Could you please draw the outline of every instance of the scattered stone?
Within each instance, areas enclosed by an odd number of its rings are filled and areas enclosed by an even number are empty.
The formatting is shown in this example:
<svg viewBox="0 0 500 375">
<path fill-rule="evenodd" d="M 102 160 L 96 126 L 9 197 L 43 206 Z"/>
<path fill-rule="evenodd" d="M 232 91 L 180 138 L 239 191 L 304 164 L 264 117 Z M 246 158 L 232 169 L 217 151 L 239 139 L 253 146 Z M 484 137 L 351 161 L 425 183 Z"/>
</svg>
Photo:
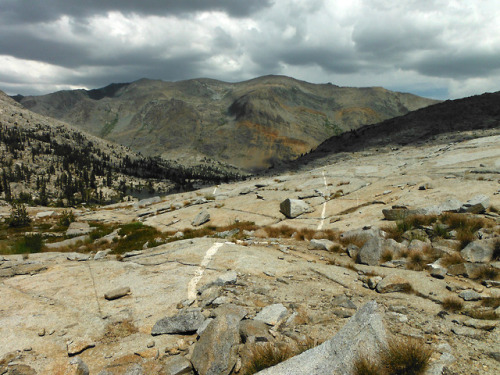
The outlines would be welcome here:
<svg viewBox="0 0 500 375">
<path fill-rule="evenodd" d="M 460 327 L 456 326 L 451 329 L 452 332 L 459 336 L 463 336 L 478 340 L 482 339 L 484 332 L 478 331 L 472 328 L 464 327 Z"/>
<path fill-rule="evenodd" d="M 155 342 L 156 341 L 152 340 L 148 342 L 146 346 L 148 347 L 146 348 L 153 348 L 155 346 Z"/>
<path fill-rule="evenodd" d="M 458 296 L 464 300 L 467 301 L 477 301 L 481 299 L 481 295 L 473 290 L 468 289 L 470 290 L 465 290 L 459 293 Z"/>
<path fill-rule="evenodd" d="M 72 365 L 73 369 L 72 375 L 89 375 L 89 369 L 88 367 L 83 361 L 80 357 L 75 357 L 70 360 L 70 364 Z"/>
<path fill-rule="evenodd" d="M 288 218 L 292 219 L 297 217 L 302 214 L 307 213 L 312 211 L 309 205 L 304 201 L 296 199 L 287 199 L 280 203 L 280 212 L 284 214 Z"/>
<path fill-rule="evenodd" d="M 500 288 L 500 281 L 490 280 L 485 280 L 481 283 L 488 288 L 494 287 L 496 288 Z"/>
<path fill-rule="evenodd" d="M 89 224 L 85 222 L 71 222 L 66 232 L 66 236 L 70 237 L 79 236 L 85 235 L 90 233 L 92 230 Z"/>
<path fill-rule="evenodd" d="M 353 259 L 356 259 L 359 252 L 359 247 L 353 244 L 349 244 L 346 250 L 349 257 Z"/>
<path fill-rule="evenodd" d="M 70 253 L 66 256 L 67 260 L 74 261 L 86 261 L 90 260 L 90 255 L 86 254 L 76 253 Z"/>
<path fill-rule="evenodd" d="M 447 272 L 447 269 L 443 267 L 438 266 L 434 266 L 431 268 L 430 275 L 433 277 L 439 279 L 444 279 L 445 276 Z"/>
<path fill-rule="evenodd" d="M 192 222 L 192 225 L 195 226 L 199 226 L 203 224 L 204 224 L 210 220 L 210 215 L 207 211 L 203 210 L 196 216 Z"/>
<path fill-rule="evenodd" d="M 46 332 L 45 328 L 41 328 L 38 332 L 38 336 L 41 337 L 45 336 Z"/>
<path fill-rule="evenodd" d="M 282 303 L 277 304 L 269 305 L 265 307 L 256 315 L 254 319 L 265 323 L 269 325 L 273 326 L 277 324 L 287 315 L 288 311 L 286 307 Z"/>
<path fill-rule="evenodd" d="M 182 356 L 176 356 L 167 358 L 164 362 L 164 369 L 168 375 L 185 375 L 192 374 L 192 367 L 191 362 Z"/>
<path fill-rule="evenodd" d="M 242 189 L 239 193 L 241 195 L 246 195 L 252 192 L 252 189 L 250 187 L 246 187 Z"/>
<path fill-rule="evenodd" d="M 490 201 L 488 196 L 484 195 L 479 195 L 474 197 L 468 201 L 461 207 L 460 211 L 462 212 L 466 212 L 476 214 L 485 212 L 489 207 L 490 205 Z"/>
<path fill-rule="evenodd" d="M 372 301 L 361 307 L 337 333 L 333 338 L 322 344 L 275 366 L 259 372 L 259 375 L 307 374 L 308 375 L 339 374 L 348 374 L 352 373 L 352 366 L 354 362 L 360 354 L 369 353 L 375 353 L 386 345 L 386 332 L 383 325 L 382 319 L 377 312 L 377 306 L 376 302 Z"/>
<path fill-rule="evenodd" d="M 382 277 L 380 276 L 375 276 L 368 278 L 367 283 L 368 287 L 373 290 L 375 289 L 378 284 L 382 279 Z"/>
<path fill-rule="evenodd" d="M 388 275 L 379 282 L 376 287 L 376 291 L 380 293 L 405 292 L 409 292 L 412 288 L 410 282 L 402 277 L 395 275 Z"/>
<path fill-rule="evenodd" d="M 227 285 L 232 284 L 236 284 L 237 280 L 237 275 L 236 271 L 231 270 L 221 275 L 215 280 L 213 284 L 219 286 Z"/>
<path fill-rule="evenodd" d="M 357 308 L 355 304 L 345 295 L 342 294 L 342 295 L 335 296 L 331 302 L 332 306 L 339 307 L 341 307 L 349 309 L 355 309 Z"/>
<path fill-rule="evenodd" d="M 498 322 L 494 320 L 484 320 L 472 319 L 473 318 L 463 321 L 462 323 L 464 326 L 482 330 L 486 331 L 490 331 L 494 330 L 497 326 Z"/>
<path fill-rule="evenodd" d="M 105 294 L 104 296 L 106 300 L 113 300 L 121 298 L 129 294 L 131 291 L 129 287 L 121 287 L 110 291 L 106 293 Z"/>
<path fill-rule="evenodd" d="M 205 317 L 198 308 L 193 309 L 189 309 L 181 312 L 174 316 L 163 318 L 156 322 L 151 333 L 154 336 L 164 334 L 190 334 L 196 332 L 200 327 L 204 321 Z"/>
<path fill-rule="evenodd" d="M 75 341 L 69 341 L 67 344 L 67 350 L 68 356 L 73 356 L 77 355 L 90 348 L 95 347 L 95 345 L 94 341 L 84 337 L 85 338 L 80 338 Z"/>
</svg>

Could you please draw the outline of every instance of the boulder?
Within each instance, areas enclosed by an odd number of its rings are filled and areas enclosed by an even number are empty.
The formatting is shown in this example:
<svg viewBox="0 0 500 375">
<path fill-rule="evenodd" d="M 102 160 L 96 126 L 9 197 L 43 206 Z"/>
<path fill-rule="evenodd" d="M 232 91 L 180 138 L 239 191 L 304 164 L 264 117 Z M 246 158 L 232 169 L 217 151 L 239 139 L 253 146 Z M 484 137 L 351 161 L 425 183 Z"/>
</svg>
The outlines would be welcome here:
<svg viewBox="0 0 500 375">
<path fill-rule="evenodd" d="M 164 334 L 188 334 L 195 333 L 200 327 L 204 321 L 205 317 L 198 308 L 193 309 L 188 309 L 181 312 L 174 316 L 163 318 L 156 322 L 151 332 L 152 336 Z"/>
<path fill-rule="evenodd" d="M 130 293 L 130 288 L 128 287 L 121 287 L 107 292 L 104 296 L 106 300 L 113 300 L 118 299 L 127 295 Z"/>
<path fill-rule="evenodd" d="M 377 305 L 375 301 L 371 301 L 361 307 L 337 333 L 333 338 L 318 346 L 289 359 L 273 367 L 258 372 L 259 375 L 282 375 L 286 374 L 290 375 L 295 374 L 319 375 L 330 374 L 351 374 L 353 370 L 352 366 L 355 360 L 361 355 L 367 353 L 374 353 L 387 345 L 386 332 L 384 328 L 381 316 L 377 312 Z"/>
<path fill-rule="evenodd" d="M 237 275 L 236 271 L 232 270 L 225 273 L 219 276 L 214 282 L 215 285 L 221 286 L 231 284 L 236 284 L 237 280 Z"/>
<path fill-rule="evenodd" d="M 378 265 L 381 256 L 382 250 L 382 246 L 383 242 L 381 237 L 377 236 L 373 236 L 362 246 L 357 255 L 357 263 L 364 264 L 372 266 Z"/>
<path fill-rule="evenodd" d="M 403 292 L 407 292 L 412 289 L 410 282 L 404 278 L 393 274 L 394 275 L 389 275 L 385 277 L 377 284 L 376 289 L 377 292 L 382 293 Z"/>
<path fill-rule="evenodd" d="M 156 197 L 146 198 L 134 203 L 133 206 L 135 208 L 141 208 L 149 206 L 155 203 L 157 203 L 161 202 L 161 198 L 158 196 L 154 196 Z"/>
<path fill-rule="evenodd" d="M 199 226 L 209 221 L 210 219 L 210 215 L 206 210 L 202 211 L 196 216 L 192 222 L 192 225 L 195 226 Z"/>
<path fill-rule="evenodd" d="M 493 243 L 488 240 L 478 240 L 470 243 L 460 252 L 462 256 L 466 261 L 476 263 L 482 263 L 489 262 L 493 255 Z"/>
<path fill-rule="evenodd" d="M 460 209 L 461 212 L 465 212 L 472 213 L 476 214 L 485 212 L 488 207 L 489 209 L 490 203 L 490 201 L 488 196 L 484 195 L 477 195 L 465 203 Z"/>
<path fill-rule="evenodd" d="M 309 205 L 304 201 L 296 199 L 287 199 L 280 203 L 280 212 L 284 214 L 288 218 L 292 219 L 297 217 L 302 214 L 312 211 Z"/>
<path fill-rule="evenodd" d="M 80 357 L 75 357 L 70 360 L 70 364 L 72 365 L 72 371 L 73 369 L 72 375 L 89 375 L 89 369 L 88 367 L 83 361 Z"/>
<path fill-rule="evenodd" d="M 384 216 L 385 219 L 391 221 L 395 221 L 402 220 L 409 216 L 418 214 L 419 212 L 420 211 L 416 210 L 405 208 L 393 208 L 389 209 L 383 209 L 382 212 Z"/>
<path fill-rule="evenodd" d="M 445 276 L 447 272 L 447 269 L 443 267 L 436 265 L 434 267 L 433 265 L 430 271 L 430 275 L 435 278 L 440 279 L 444 279 Z"/>
<path fill-rule="evenodd" d="M 39 212 L 36 214 L 36 218 L 39 219 L 55 216 L 55 212 L 53 211 L 42 211 L 44 212 Z"/>
<path fill-rule="evenodd" d="M 335 243 L 327 239 L 311 239 L 309 244 L 309 248 L 313 250 L 330 250 L 335 244 Z"/>
<path fill-rule="evenodd" d="M 265 307 L 256 315 L 254 319 L 265 323 L 274 326 L 287 315 L 288 311 L 284 305 L 280 303 L 281 304 L 277 304 L 269 305 Z"/>
<path fill-rule="evenodd" d="M 231 314 L 226 315 L 221 315 L 211 322 L 202 334 L 199 340 L 195 345 L 191 359 L 191 362 L 198 375 L 228 375 L 236 364 L 237 358 L 237 350 L 240 343 L 239 325 L 240 317 Z"/>
</svg>

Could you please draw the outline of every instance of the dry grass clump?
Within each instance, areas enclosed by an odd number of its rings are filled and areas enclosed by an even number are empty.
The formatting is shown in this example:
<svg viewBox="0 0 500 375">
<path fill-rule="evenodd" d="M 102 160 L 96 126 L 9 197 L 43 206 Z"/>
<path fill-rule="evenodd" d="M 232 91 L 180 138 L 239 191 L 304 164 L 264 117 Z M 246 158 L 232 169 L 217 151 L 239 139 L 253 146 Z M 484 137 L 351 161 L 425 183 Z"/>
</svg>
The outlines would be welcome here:
<svg viewBox="0 0 500 375">
<path fill-rule="evenodd" d="M 119 340 L 138 332 L 138 329 L 130 319 L 125 320 L 113 323 L 109 323 L 106 327 L 106 331 L 101 341 L 101 342 L 105 344 L 119 341 Z"/>
<path fill-rule="evenodd" d="M 407 258 L 408 260 L 406 264 L 407 269 L 418 271 L 420 271 L 424 270 L 426 265 L 428 261 L 423 251 L 415 250 L 410 250 Z"/>
<path fill-rule="evenodd" d="M 310 339 L 297 344 L 287 344 L 277 345 L 273 343 L 257 344 L 251 348 L 247 364 L 241 373 L 244 375 L 251 375 L 270 367 L 274 366 L 288 359 L 301 353 L 318 345 L 319 343 L 314 340 Z"/>
<path fill-rule="evenodd" d="M 360 248 L 362 248 L 367 241 L 367 237 L 360 235 L 350 235 L 352 236 L 341 237 L 340 239 L 340 243 L 345 246 L 347 246 L 351 244 L 356 246 Z"/>
<path fill-rule="evenodd" d="M 268 236 L 268 237 L 275 238 L 283 237 L 290 238 L 296 231 L 296 229 L 286 225 L 282 225 L 278 227 L 267 227 L 263 228 L 266 232 Z"/>
<path fill-rule="evenodd" d="M 464 306 L 464 304 L 462 300 L 455 296 L 451 296 L 453 297 L 446 297 L 441 303 L 444 310 L 453 312 L 457 312 L 462 310 Z"/>
<path fill-rule="evenodd" d="M 380 258 L 382 262 L 387 262 L 393 260 L 394 256 L 393 252 L 389 249 L 384 249 L 381 254 L 381 256 Z"/>
<path fill-rule="evenodd" d="M 428 226 L 436 222 L 438 217 L 435 215 L 411 215 L 409 216 L 403 220 L 409 226 L 413 228 L 421 226 Z"/>
<path fill-rule="evenodd" d="M 452 265 L 465 263 L 465 261 L 461 255 L 461 254 L 457 252 L 457 253 L 448 254 L 442 257 L 440 261 L 440 264 L 444 267 L 448 267 Z"/>
<path fill-rule="evenodd" d="M 498 279 L 500 275 L 499 270 L 493 267 L 486 265 L 484 265 L 474 270 L 473 274 L 471 276 L 472 279 L 479 280 L 496 280 Z"/>
<path fill-rule="evenodd" d="M 427 347 L 422 340 L 411 338 L 394 338 L 388 341 L 388 346 L 380 351 L 373 359 L 365 356 L 361 356 L 354 362 L 353 369 L 353 375 L 416 375 L 423 374 L 428 367 L 433 352 L 431 348 Z"/>
<path fill-rule="evenodd" d="M 464 314 L 474 319 L 483 320 L 494 320 L 498 319 L 498 317 L 494 310 L 476 309 L 467 310 Z"/>
<path fill-rule="evenodd" d="M 481 305 L 485 307 L 490 307 L 494 309 L 500 307 L 500 297 L 486 297 L 481 300 Z"/>
<path fill-rule="evenodd" d="M 492 261 L 495 261 L 500 260 L 500 239 L 496 239 L 494 243 L 493 248 Z"/>
<path fill-rule="evenodd" d="M 460 250 L 466 247 L 469 243 L 473 242 L 476 238 L 475 233 L 472 229 L 473 228 L 466 227 L 465 228 L 461 228 L 457 229 L 457 233 L 456 238 L 460 243 L 459 250 Z"/>
</svg>

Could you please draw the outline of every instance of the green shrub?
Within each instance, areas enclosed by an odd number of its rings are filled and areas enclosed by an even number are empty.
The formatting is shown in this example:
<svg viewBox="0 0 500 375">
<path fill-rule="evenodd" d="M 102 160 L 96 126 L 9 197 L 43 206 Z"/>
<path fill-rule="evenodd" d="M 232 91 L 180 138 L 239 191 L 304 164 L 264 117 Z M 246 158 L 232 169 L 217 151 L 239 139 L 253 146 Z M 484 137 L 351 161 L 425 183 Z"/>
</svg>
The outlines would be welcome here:
<svg viewBox="0 0 500 375">
<path fill-rule="evenodd" d="M 59 219 L 59 225 L 67 227 L 68 226 L 73 222 L 75 221 L 75 217 L 73 211 L 69 210 L 63 210 Z"/>
<path fill-rule="evenodd" d="M 25 206 L 22 204 L 17 204 L 13 203 L 10 216 L 6 221 L 9 226 L 14 228 L 18 227 L 22 227 L 29 226 L 32 220 L 29 216 Z"/>
<path fill-rule="evenodd" d="M 13 253 L 18 254 L 33 253 L 37 253 L 41 251 L 44 245 L 43 240 L 41 234 L 36 234 L 26 235 L 21 239 L 14 243 Z"/>
</svg>

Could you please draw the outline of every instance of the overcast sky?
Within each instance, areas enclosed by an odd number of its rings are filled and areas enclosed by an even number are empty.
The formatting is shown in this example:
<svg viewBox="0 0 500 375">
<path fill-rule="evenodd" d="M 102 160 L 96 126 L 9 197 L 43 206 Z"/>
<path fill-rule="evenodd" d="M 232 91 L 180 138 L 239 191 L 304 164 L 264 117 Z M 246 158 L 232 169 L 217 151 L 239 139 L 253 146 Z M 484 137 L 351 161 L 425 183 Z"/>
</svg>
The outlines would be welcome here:
<svg viewBox="0 0 500 375">
<path fill-rule="evenodd" d="M 342 86 L 378 86 L 440 99 L 455 98 L 500 90 L 500 2 L 496 0 L 76 0 L 0 0 L 0 89 L 10 94 L 41 94 L 66 89 L 103 87 L 113 82 L 130 82 L 144 77 L 172 81 L 202 77 L 234 82 L 269 74 L 281 74 L 316 83 L 330 82 Z"/>
</svg>

